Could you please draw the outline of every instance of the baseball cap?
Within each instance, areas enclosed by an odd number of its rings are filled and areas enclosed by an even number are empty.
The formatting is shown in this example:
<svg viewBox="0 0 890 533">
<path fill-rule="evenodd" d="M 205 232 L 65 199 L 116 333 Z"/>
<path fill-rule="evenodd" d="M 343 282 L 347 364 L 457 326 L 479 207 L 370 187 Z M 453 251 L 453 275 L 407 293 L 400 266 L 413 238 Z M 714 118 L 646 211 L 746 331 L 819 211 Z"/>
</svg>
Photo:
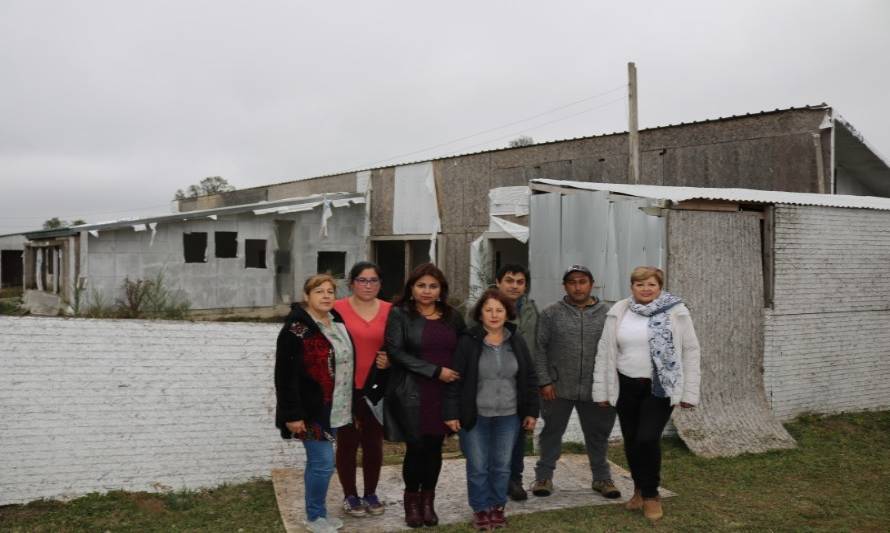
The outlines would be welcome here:
<svg viewBox="0 0 890 533">
<path fill-rule="evenodd" d="M 593 277 L 591 272 L 586 266 L 574 264 L 569 267 L 565 272 L 563 276 L 563 283 L 565 283 L 567 279 L 570 274 L 576 272 L 580 272 L 587 275 L 592 281 Z"/>
</svg>

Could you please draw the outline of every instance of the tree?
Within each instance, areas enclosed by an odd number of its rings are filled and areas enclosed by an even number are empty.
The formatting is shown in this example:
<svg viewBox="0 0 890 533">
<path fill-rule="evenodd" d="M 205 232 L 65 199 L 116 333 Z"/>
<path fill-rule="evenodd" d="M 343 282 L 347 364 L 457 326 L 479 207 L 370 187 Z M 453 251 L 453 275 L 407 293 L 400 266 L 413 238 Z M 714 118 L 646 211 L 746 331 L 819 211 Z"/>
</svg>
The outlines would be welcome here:
<svg viewBox="0 0 890 533">
<path fill-rule="evenodd" d="M 43 229 L 48 230 L 52 229 L 56 229 L 64 227 L 68 224 L 61 220 L 57 217 L 52 218 L 47 220 L 43 223 Z"/>
<path fill-rule="evenodd" d="M 189 198 L 195 198 L 199 196 L 231 191 L 235 189 L 227 180 L 219 176 L 211 176 L 203 179 L 197 184 L 189 185 L 185 191 L 178 189 L 174 196 L 174 200 L 181 200 Z"/>
<path fill-rule="evenodd" d="M 52 218 L 47 220 L 43 223 L 43 229 L 47 230 L 54 229 L 64 228 L 85 224 L 87 222 L 81 219 L 77 219 L 69 223 L 57 217 Z"/>
<path fill-rule="evenodd" d="M 527 146 L 534 144 L 534 141 L 532 137 L 524 135 L 510 141 L 508 145 L 509 148 L 513 148 Z"/>
</svg>

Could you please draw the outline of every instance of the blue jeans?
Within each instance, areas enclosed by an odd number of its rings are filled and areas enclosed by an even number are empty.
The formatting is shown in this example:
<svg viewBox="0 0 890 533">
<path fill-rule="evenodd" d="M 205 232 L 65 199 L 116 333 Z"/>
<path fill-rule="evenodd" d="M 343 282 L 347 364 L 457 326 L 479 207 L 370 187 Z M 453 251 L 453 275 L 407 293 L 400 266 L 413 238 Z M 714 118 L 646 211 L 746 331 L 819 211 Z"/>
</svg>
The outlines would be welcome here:
<svg viewBox="0 0 890 533">
<path fill-rule="evenodd" d="M 507 489 L 510 476 L 511 457 L 519 428 L 519 418 L 515 415 L 490 417 L 478 416 L 475 426 L 469 430 L 461 429 L 460 434 L 461 449 L 466 458 L 467 482 L 469 504 L 474 512 L 486 510 L 496 506 L 505 506 L 507 499 Z"/>
<path fill-rule="evenodd" d="M 335 470 L 333 445 L 331 441 L 302 440 L 306 453 L 306 462 L 304 468 L 304 489 L 306 514 L 309 521 L 313 521 L 318 518 L 327 516 L 325 502 L 330 480 Z"/>
</svg>

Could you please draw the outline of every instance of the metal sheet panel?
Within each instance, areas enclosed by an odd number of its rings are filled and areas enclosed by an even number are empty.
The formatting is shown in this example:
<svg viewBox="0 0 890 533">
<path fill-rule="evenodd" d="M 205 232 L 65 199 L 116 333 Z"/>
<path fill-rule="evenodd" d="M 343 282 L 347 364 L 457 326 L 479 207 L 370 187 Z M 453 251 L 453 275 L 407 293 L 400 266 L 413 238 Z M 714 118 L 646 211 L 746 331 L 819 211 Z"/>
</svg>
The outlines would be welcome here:
<svg viewBox="0 0 890 533">
<path fill-rule="evenodd" d="M 531 292 L 531 297 L 537 301 L 538 307 L 542 308 L 557 300 L 562 295 L 561 280 L 563 268 L 561 258 L 561 202 L 559 194 L 542 194 L 532 196 L 531 201 L 529 251 L 529 265 L 532 279 Z"/>
<path fill-rule="evenodd" d="M 629 275 L 634 267 L 642 265 L 664 266 L 664 219 L 644 213 L 640 208 L 651 204 L 651 200 L 610 197 L 609 192 L 585 191 L 562 196 L 558 193 L 533 195 L 532 200 L 530 254 L 534 296 L 540 305 L 546 305 L 562 297 L 562 273 L 571 264 L 582 264 L 591 269 L 596 283 L 595 295 L 608 301 L 615 301 L 629 294 Z"/>
<path fill-rule="evenodd" d="M 596 192 L 586 192 L 562 197 L 561 230 L 560 281 L 562 272 L 572 264 L 586 265 L 592 272 L 598 288 L 602 287 L 608 277 L 606 273 L 609 225 L 609 203 L 604 193 Z M 562 297 L 562 288 L 560 287 L 558 296 Z"/>
</svg>

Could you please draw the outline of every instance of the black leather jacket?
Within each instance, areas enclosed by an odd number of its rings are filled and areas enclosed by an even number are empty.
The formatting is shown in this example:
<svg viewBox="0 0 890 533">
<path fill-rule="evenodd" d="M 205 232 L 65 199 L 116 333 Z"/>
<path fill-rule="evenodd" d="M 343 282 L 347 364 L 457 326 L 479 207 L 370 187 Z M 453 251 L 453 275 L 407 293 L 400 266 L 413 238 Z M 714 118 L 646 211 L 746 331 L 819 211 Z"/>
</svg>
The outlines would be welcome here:
<svg viewBox="0 0 890 533">
<path fill-rule="evenodd" d="M 420 439 L 420 391 L 415 376 L 422 376 L 428 378 L 437 378 L 442 368 L 424 360 L 421 356 L 422 332 L 427 319 L 417 313 L 409 313 L 404 307 L 394 306 L 389 315 L 385 332 L 386 351 L 392 363 L 387 381 L 384 405 L 384 428 L 386 440 L 400 442 L 416 441 Z M 458 311 L 452 308 L 448 322 L 455 330 L 458 337 L 464 332 L 465 324 Z"/>
</svg>

